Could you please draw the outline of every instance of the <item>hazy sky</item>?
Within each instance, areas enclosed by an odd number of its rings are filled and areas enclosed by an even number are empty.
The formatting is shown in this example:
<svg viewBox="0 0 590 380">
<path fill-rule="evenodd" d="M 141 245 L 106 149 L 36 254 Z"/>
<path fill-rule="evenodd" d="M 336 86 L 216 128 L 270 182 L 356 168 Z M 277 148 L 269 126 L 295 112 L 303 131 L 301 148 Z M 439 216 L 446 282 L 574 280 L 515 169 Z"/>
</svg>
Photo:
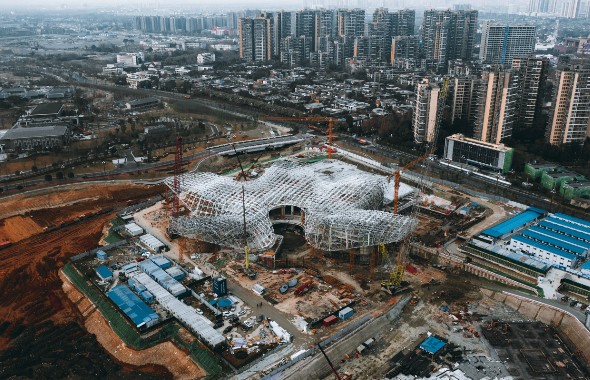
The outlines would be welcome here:
<svg viewBox="0 0 590 380">
<path fill-rule="evenodd" d="M 4 11 L 29 9 L 27 10 L 39 10 L 46 9 L 50 10 L 65 9 L 77 10 L 84 9 L 106 9 L 125 11 L 136 13 L 145 13 L 157 10 L 199 10 L 216 11 L 235 10 L 248 8 L 253 9 L 278 9 L 282 8 L 290 10 L 300 9 L 306 7 L 324 7 L 331 8 L 335 7 L 350 8 L 358 7 L 368 9 L 383 6 L 393 9 L 406 8 L 450 8 L 453 4 L 470 3 L 474 9 L 489 9 L 496 6 L 500 6 L 504 9 L 509 6 L 521 7 L 528 4 L 528 0 L 514 0 L 498 2 L 497 0 L 395 0 L 284 0 L 279 2 L 271 0 L 227 0 L 223 2 L 217 2 L 209 0 L 26 0 L 22 1 L 6 0 L 0 0 L 0 9 Z"/>
</svg>

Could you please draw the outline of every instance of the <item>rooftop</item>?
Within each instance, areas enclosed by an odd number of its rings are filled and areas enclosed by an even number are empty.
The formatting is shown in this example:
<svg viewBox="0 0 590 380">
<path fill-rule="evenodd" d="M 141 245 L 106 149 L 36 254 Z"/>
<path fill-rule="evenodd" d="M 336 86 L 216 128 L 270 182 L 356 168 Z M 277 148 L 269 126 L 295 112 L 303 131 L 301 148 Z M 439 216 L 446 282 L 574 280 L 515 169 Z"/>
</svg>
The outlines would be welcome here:
<svg viewBox="0 0 590 380">
<path fill-rule="evenodd" d="M 588 248 L 585 249 L 576 244 L 572 244 L 570 239 L 566 236 L 560 235 L 550 231 L 534 227 L 524 230 L 521 235 L 533 240 L 552 246 L 565 251 L 579 255 L 583 255 L 588 249 Z"/>
<path fill-rule="evenodd" d="M 522 242 L 529 245 L 546 251 L 551 253 L 565 258 L 574 261 L 577 257 L 576 255 L 562 250 L 530 239 L 524 236 L 517 235 L 512 237 L 512 239 Z"/>
<path fill-rule="evenodd" d="M 464 142 L 470 144 L 488 148 L 503 152 L 511 151 L 513 148 L 508 147 L 503 144 L 496 144 L 482 141 L 466 137 L 461 134 L 453 134 L 455 135 L 448 136 L 447 139 Z"/>
<path fill-rule="evenodd" d="M 14 128 L 7 131 L 2 138 L 2 140 L 10 140 L 32 138 L 55 137 L 60 137 L 66 135 L 69 128 L 64 125 L 53 125 L 49 126 L 38 127 L 22 128 Z"/>
<path fill-rule="evenodd" d="M 113 272 L 107 267 L 104 265 L 102 265 L 96 268 L 96 270 L 97 274 L 102 278 L 108 278 L 113 276 Z"/>
<path fill-rule="evenodd" d="M 434 336 L 430 336 L 424 341 L 419 345 L 420 348 L 431 354 L 435 354 L 447 344 L 443 341 L 439 339 Z"/>
<path fill-rule="evenodd" d="M 573 224 L 579 225 L 585 228 L 586 229 L 590 230 L 590 221 L 589 221 L 571 216 L 564 214 L 559 213 L 555 213 L 553 216 L 558 219 L 560 219 L 564 220 Z"/>
<path fill-rule="evenodd" d="M 139 327 L 152 321 L 156 321 L 159 319 L 158 315 L 125 285 L 117 285 L 106 295 L 132 320 L 135 325 Z"/>
<path fill-rule="evenodd" d="M 369 246 L 399 241 L 407 234 L 415 223 L 413 218 L 379 210 L 385 199 L 385 191 L 389 188 L 386 177 L 365 172 L 352 165 L 336 160 L 324 160 L 313 163 L 308 163 L 293 159 L 283 159 L 277 161 L 256 179 L 243 182 L 239 182 L 230 177 L 209 173 L 189 173 L 181 177 L 181 200 L 191 212 L 191 216 L 179 218 L 176 226 L 180 234 L 193 235 L 207 242 L 237 248 L 243 247 L 243 219 L 242 192 L 243 188 L 246 210 L 246 224 L 248 231 L 248 245 L 253 250 L 264 250 L 273 245 L 276 239 L 269 214 L 271 210 L 287 205 L 294 205 L 305 212 L 304 229 L 307 240 L 319 249 L 331 251 Z M 174 191 L 172 178 L 168 178 L 166 184 Z"/>
<path fill-rule="evenodd" d="M 570 227 L 567 222 L 556 219 L 551 218 L 547 218 L 538 224 L 539 227 L 556 231 L 561 234 L 568 235 L 572 236 L 579 240 L 590 242 L 590 232 L 583 231 L 582 226 L 578 229 Z"/>
<path fill-rule="evenodd" d="M 63 103 L 45 103 L 37 105 L 31 112 L 30 115 L 33 116 L 44 116 L 53 115 L 57 116 L 61 111 L 63 108 Z"/>
<path fill-rule="evenodd" d="M 543 216 L 547 212 L 541 209 L 533 208 L 528 208 L 527 210 L 509 219 L 497 224 L 492 227 L 482 231 L 483 234 L 496 238 L 498 238 L 514 231 L 530 222 Z"/>
</svg>

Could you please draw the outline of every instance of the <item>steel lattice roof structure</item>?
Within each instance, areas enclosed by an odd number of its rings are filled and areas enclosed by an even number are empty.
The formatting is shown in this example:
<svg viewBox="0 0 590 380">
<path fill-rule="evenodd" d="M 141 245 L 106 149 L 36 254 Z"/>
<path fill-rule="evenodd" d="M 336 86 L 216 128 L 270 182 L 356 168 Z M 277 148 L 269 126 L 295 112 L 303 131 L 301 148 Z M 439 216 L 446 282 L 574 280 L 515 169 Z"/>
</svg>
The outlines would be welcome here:
<svg viewBox="0 0 590 380">
<path fill-rule="evenodd" d="M 400 241 L 415 227 L 416 221 L 410 217 L 377 210 L 388 200 L 384 193 L 394 184 L 389 184 L 386 177 L 362 171 L 355 166 L 336 160 L 324 160 L 313 163 L 307 163 L 292 159 L 282 159 L 275 162 L 256 179 L 239 182 L 230 177 L 209 173 L 188 173 L 181 176 L 180 200 L 190 211 L 190 215 L 178 217 L 171 225 L 176 232 L 183 236 L 238 249 L 244 247 L 244 208 L 241 200 L 244 196 L 247 243 L 251 251 L 261 251 L 272 247 L 277 237 L 274 233 L 269 212 L 283 206 L 296 206 L 302 210 L 304 217 L 299 223 L 303 226 L 306 240 L 315 247 L 327 251 L 333 251 L 372 246 Z M 400 190 L 400 197 L 414 193 L 414 189 L 404 184 Z M 168 178 L 165 183 L 174 192 L 173 178 Z"/>
</svg>

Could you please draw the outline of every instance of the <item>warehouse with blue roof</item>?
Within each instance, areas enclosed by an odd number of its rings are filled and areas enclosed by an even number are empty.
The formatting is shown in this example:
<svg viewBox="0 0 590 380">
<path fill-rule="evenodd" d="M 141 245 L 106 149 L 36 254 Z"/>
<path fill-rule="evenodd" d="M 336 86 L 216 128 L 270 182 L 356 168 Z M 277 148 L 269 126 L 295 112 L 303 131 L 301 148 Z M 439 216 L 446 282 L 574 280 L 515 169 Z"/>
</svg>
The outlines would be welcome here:
<svg viewBox="0 0 590 380">
<path fill-rule="evenodd" d="M 134 323 L 137 328 L 148 328 L 159 322 L 159 316 L 125 285 L 117 285 L 112 290 L 107 293 L 107 295 L 128 318 Z"/>
<path fill-rule="evenodd" d="M 492 238 L 497 239 L 505 237 L 516 232 L 520 229 L 529 225 L 543 217 L 548 213 L 544 210 L 531 207 L 513 217 L 482 231 L 483 234 Z"/>
<path fill-rule="evenodd" d="M 524 229 L 512 237 L 509 244 L 509 249 L 514 252 L 521 252 L 535 257 L 545 261 L 552 265 L 564 268 L 574 268 L 579 264 L 585 261 L 590 253 L 590 222 L 563 214 L 554 214 L 539 222 Z"/>
</svg>

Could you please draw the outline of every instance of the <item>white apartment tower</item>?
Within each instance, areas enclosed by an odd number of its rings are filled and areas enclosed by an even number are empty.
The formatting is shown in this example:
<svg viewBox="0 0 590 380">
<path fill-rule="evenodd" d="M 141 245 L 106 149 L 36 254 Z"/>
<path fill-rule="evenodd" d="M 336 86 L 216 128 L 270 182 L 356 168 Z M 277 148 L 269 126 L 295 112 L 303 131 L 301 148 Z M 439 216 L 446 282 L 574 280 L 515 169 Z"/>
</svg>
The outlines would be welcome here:
<svg viewBox="0 0 590 380">
<path fill-rule="evenodd" d="M 433 143 L 437 134 L 438 124 L 439 98 L 440 89 L 437 85 L 430 83 L 429 79 L 424 78 L 422 82 L 417 85 L 417 90 L 415 107 L 413 117 L 413 125 L 414 141 L 417 143 Z"/>
<path fill-rule="evenodd" d="M 491 64 L 511 64 L 514 57 L 521 56 L 526 56 L 534 52 L 536 41 L 536 27 L 532 25 L 513 25 L 499 24 L 489 21 L 485 21 L 482 25 L 482 32 L 479 57 L 484 63 Z"/>
</svg>

